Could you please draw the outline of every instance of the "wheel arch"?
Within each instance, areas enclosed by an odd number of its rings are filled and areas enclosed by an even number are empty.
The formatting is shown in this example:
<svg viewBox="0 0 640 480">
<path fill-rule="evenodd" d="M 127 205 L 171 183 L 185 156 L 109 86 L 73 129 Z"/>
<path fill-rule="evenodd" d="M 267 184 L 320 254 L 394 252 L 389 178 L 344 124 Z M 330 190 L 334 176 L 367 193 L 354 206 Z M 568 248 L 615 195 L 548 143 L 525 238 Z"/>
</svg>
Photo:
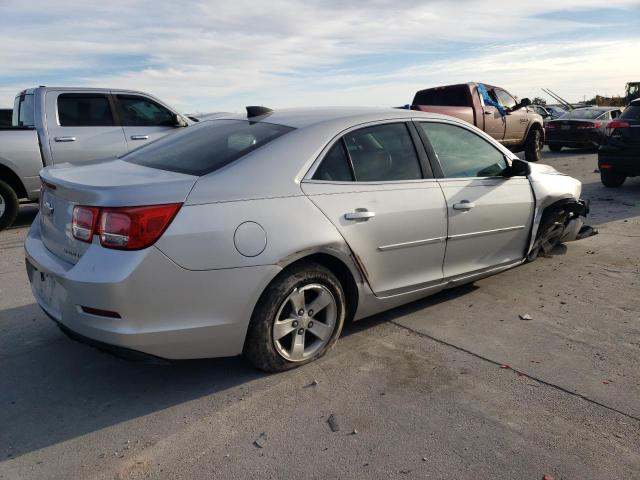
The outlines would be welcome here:
<svg viewBox="0 0 640 480">
<path fill-rule="evenodd" d="M 27 197 L 27 191 L 19 177 L 13 170 L 2 163 L 0 163 L 0 179 L 9 185 L 14 191 L 19 199 Z"/>
<path fill-rule="evenodd" d="M 357 312 L 361 296 L 361 290 L 365 281 L 362 273 L 349 254 L 340 250 L 329 248 L 324 249 L 320 248 L 312 251 L 301 252 L 287 259 L 280 263 L 282 269 L 268 284 L 264 291 L 274 282 L 286 274 L 293 268 L 302 263 L 309 262 L 316 263 L 323 266 L 332 272 L 336 276 L 342 287 L 345 295 L 346 305 L 346 321 L 352 320 Z"/>
</svg>

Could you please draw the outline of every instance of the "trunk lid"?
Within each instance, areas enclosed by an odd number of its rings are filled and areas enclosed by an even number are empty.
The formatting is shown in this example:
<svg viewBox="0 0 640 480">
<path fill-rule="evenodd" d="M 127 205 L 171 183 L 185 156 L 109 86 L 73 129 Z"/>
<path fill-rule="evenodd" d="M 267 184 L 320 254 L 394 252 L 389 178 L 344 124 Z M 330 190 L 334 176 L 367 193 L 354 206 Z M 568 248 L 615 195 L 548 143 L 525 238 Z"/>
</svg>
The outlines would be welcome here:
<svg viewBox="0 0 640 480">
<path fill-rule="evenodd" d="M 43 243 L 55 255 L 75 265 L 91 244 L 74 239 L 71 231 L 73 207 L 77 205 L 102 207 L 139 206 L 184 202 L 199 177 L 146 167 L 119 160 L 79 165 L 64 164 L 45 168 L 40 174 L 43 181 L 41 204 L 40 224 Z"/>
</svg>

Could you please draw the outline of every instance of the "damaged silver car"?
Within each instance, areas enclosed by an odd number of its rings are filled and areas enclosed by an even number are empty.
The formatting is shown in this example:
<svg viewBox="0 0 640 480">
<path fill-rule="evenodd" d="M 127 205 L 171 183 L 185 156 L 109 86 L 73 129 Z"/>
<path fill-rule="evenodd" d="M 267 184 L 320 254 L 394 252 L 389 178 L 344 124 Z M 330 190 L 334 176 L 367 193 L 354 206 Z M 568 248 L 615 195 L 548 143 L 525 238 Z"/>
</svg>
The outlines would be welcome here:
<svg viewBox="0 0 640 480">
<path fill-rule="evenodd" d="M 547 166 L 526 163 L 484 133 L 463 121 L 437 114 L 391 109 L 301 109 L 274 111 L 261 107 L 247 107 L 247 115 L 228 116 L 202 122 L 111 161 L 74 166 L 63 164 L 43 169 L 42 206 L 25 242 L 27 268 L 32 290 L 40 306 L 70 336 L 102 347 L 172 359 L 244 355 L 258 368 L 268 371 L 281 371 L 313 361 L 327 352 L 337 341 L 345 321 L 363 318 L 451 287 L 514 267 L 563 242 L 587 236 L 592 230 L 582 224 L 589 208 L 580 198 L 582 183 Z"/>
</svg>

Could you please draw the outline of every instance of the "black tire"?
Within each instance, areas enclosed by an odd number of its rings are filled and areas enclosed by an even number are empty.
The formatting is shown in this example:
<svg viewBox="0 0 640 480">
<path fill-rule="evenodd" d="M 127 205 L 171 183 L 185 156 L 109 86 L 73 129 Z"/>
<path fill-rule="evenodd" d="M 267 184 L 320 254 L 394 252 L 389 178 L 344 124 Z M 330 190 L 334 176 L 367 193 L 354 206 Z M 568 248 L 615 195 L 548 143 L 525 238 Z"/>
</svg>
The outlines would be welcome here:
<svg viewBox="0 0 640 480">
<path fill-rule="evenodd" d="M 600 172 L 601 181 L 604 186 L 610 188 L 617 188 L 623 185 L 627 177 L 625 175 L 612 171 L 609 169 L 601 169 Z"/>
<path fill-rule="evenodd" d="M 548 145 L 549 149 L 553 152 L 559 152 L 562 150 L 563 146 L 561 145 Z"/>
<path fill-rule="evenodd" d="M 0 212 L 4 211 L 0 215 L 0 232 L 12 225 L 18 213 L 19 203 L 16 193 L 8 184 L 1 180 L 0 181 Z"/>
<path fill-rule="evenodd" d="M 247 360 L 257 368 L 266 372 L 281 372 L 304 365 L 321 357 L 337 342 L 343 327 L 346 315 L 346 301 L 342 286 L 339 281 L 331 271 L 322 265 L 312 262 L 302 262 L 284 271 L 268 286 L 261 296 L 253 312 L 245 341 L 243 354 Z M 330 291 L 335 301 L 336 307 L 335 311 L 336 317 L 334 329 L 325 345 L 311 357 L 297 361 L 291 361 L 279 353 L 273 339 L 273 328 L 276 317 L 282 306 L 296 289 L 315 284 L 320 284 Z"/>
<path fill-rule="evenodd" d="M 530 131 L 524 144 L 525 158 L 528 162 L 537 162 L 542 159 L 542 155 L 541 151 L 543 146 L 541 130 L 538 128 L 532 128 Z"/>
<path fill-rule="evenodd" d="M 541 252 L 548 253 L 560 243 L 560 239 L 567 221 L 567 214 L 562 208 L 555 208 L 543 213 L 533 246 L 526 259 L 528 263 L 535 260 Z"/>
</svg>

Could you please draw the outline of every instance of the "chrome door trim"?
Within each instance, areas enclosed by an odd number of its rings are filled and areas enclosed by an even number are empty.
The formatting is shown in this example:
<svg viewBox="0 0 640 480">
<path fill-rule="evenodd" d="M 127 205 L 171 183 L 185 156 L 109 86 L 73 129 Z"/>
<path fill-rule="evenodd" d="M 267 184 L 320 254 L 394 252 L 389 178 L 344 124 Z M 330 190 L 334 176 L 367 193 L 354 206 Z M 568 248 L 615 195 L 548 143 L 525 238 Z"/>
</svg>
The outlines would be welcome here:
<svg viewBox="0 0 640 480">
<path fill-rule="evenodd" d="M 518 226 L 508 227 L 483 231 L 473 232 L 448 236 L 447 240 L 453 240 L 471 238 L 475 237 L 495 234 L 523 229 L 527 226 L 522 225 Z"/>
<path fill-rule="evenodd" d="M 424 245 L 444 242 L 446 239 L 446 237 L 439 237 L 435 238 L 427 239 L 413 241 L 381 246 L 377 247 L 379 251 L 386 251 L 398 249 Z"/>
</svg>

